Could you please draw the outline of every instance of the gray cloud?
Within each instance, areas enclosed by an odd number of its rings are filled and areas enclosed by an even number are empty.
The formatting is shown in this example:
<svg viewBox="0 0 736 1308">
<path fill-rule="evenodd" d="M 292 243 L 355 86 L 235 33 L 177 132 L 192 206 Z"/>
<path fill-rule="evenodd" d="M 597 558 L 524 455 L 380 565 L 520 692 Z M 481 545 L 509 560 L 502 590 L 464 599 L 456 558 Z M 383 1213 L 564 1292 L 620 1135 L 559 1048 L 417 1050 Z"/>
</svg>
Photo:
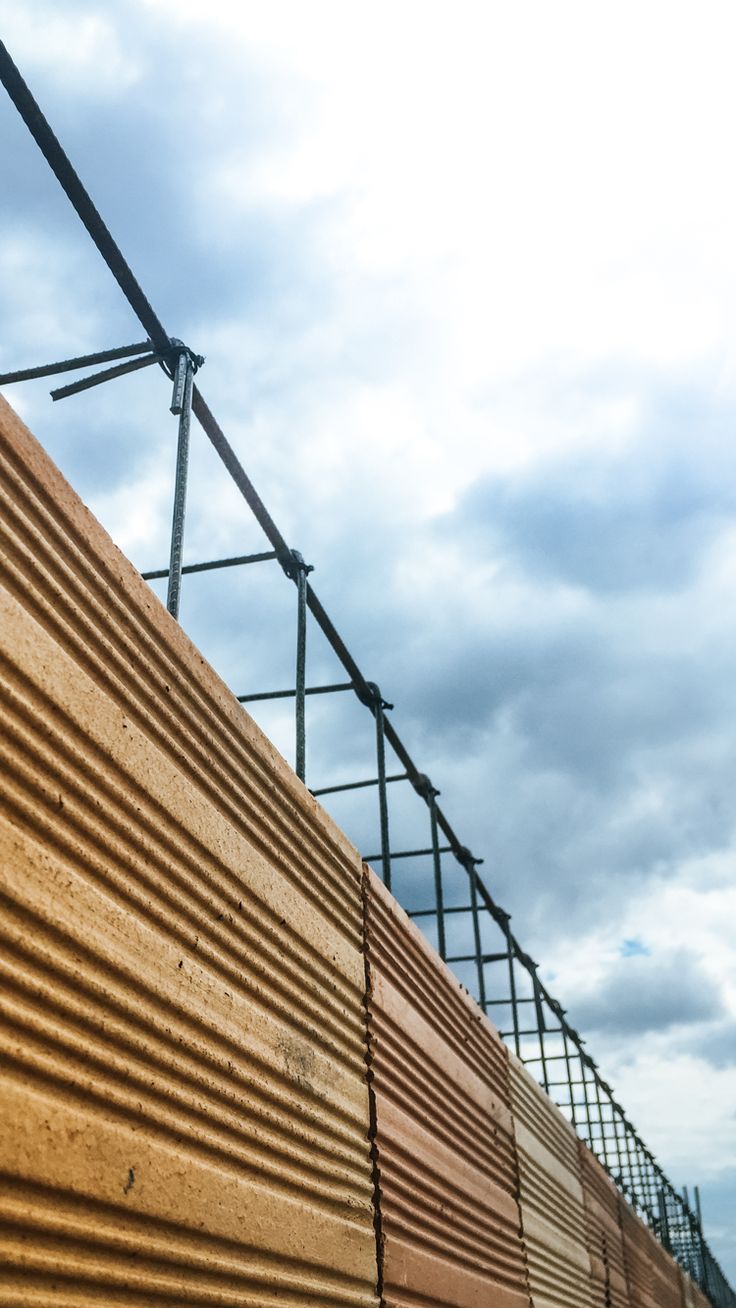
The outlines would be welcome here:
<svg viewBox="0 0 736 1308">
<path fill-rule="evenodd" d="M 647 1033 L 706 1022 L 718 1016 L 722 1010 L 722 1000 L 718 989 L 695 956 L 679 949 L 666 958 L 637 956 L 621 958 L 605 973 L 595 992 L 579 997 L 571 1011 L 572 1021 L 582 1030 L 613 1035 L 641 1036 Z"/>
<path fill-rule="evenodd" d="M 696 1043 L 695 1048 L 697 1053 L 704 1058 L 714 1067 L 719 1070 L 736 1066 L 736 1018 L 731 1017 L 724 1021 L 709 1023 Z"/>
<path fill-rule="evenodd" d="M 398 286 L 334 273 L 322 245 L 324 230 L 340 216 L 340 195 L 312 207 L 289 202 L 268 212 L 246 204 L 234 222 L 209 184 L 219 165 L 229 161 L 245 178 L 262 153 L 293 131 L 295 112 L 309 107 L 309 89 L 284 83 L 241 53 L 163 23 L 142 5 L 117 6 L 128 52 L 140 60 L 141 79 L 118 95 L 56 85 L 39 70 L 28 78 L 166 324 L 209 355 L 202 387 L 285 533 L 317 566 L 314 584 L 365 671 L 396 704 L 395 722 L 420 765 L 442 789 L 442 802 L 463 840 L 486 859 L 482 873 L 525 944 L 543 963 L 548 942 L 616 920 L 628 898 L 694 855 L 731 847 L 734 837 L 736 624 L 705 587 L 736 508 L 730 413 L 706 375 L 673 380 L 621 366 L 561 380 L 536 371 L 515 380 L 508 393 L 473 397 L 491 436 L 501 408 L 532 394 L 538 407 L 575 420 L 587 394 L 635 393 L 640 413 L 629 449 L 611 454 L 602 435 L 597 454 L 537 461 L 530 471 L 478 479 L 454 510 L 418 525 L 384 465 L 366 488 L 363 463 L 346 461 L 332 501 L 309 474 L 309 439 L 360 383 L 384 382 L 432 357 L 430 334 Z M 0 97 L 4 179 L 0 243 L 23 233 L 29 262 L 6 270 L 0 312 L 3 368 L 49 358 L 137 338 L 139 329 L 10 106 Z M 103 491 L 136 492 L 150 474 L 173 467 L 175 431 L 164 380 L 151 372 L 52 407 L 45 382 L 22 391 L 29 422 L 84 497 L 103 504 Z M 293 592 L 271 564 L 267 569 L 185 583 L 184 625 L 236 692 L 286 687 L 293 677 Z M 577 1027 L 606 1039 L 655 1031 L 693 1033 L 704 1023 L 703 1056 L 731 1060 L 733 1030 L 719 1019 L 719 996 L 692 954 L 622 958 L 594 996 L 560 995 Z M 309 779 L 313 785 L 374 775 L 372 721 L 360 705 L 338 696 L 309 706 Z M 196 432 L 187 536 L 188 558 L 262 547 L 249 515 L 222 514 L 224 478 Z M 377 844 L 376 793 L 368 790 L 328 804 L 364 853 Z M 390 791 L 394 847 L 413 848 L 427 842 L 426 814 L 407 786 Z M 452 549 L 464 565 L 414 596 L 401 580 L 407 558 L 420 565 Z M 397 885 L 409 906 L 427 905 L 427 864 L 406 862 Z M 288 755 L 293 745 L 288 708 L 253 710 Z M 165 563 L 168 500 L 150 532 L 140 567 Z M 333 658 L 310 633 L 310 680 L 342 679 Z M 459 899 L 464 889 L 450 870 L 447 881 Z"/>
</svg>

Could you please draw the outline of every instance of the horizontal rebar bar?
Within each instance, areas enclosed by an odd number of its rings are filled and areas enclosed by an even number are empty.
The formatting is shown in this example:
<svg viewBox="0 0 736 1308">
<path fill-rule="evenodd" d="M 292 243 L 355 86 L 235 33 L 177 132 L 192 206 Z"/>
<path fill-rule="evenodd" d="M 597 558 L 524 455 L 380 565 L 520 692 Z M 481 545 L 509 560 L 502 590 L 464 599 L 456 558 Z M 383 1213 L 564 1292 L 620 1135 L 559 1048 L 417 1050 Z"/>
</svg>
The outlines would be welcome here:
<svg viewBox="0 0 736 1308">
<path fill-rule="evenodd" d="M 238 701 L 242 703 L 290 698 L 294 698 L 297 693 L 296 688 L 290 689 L 241 695 L 237 696 Z M 337 683 L 305 688 L 304 695 L 311 695 L 332 693 L 353 690 L 352 683 Z"/>
<path fill-rule="evenodd" d="M 263 551 L 254 554 L 231 557 L 186 565 L 182 566 L 182 575 L 198 573 L 278 559 L 278 556 L 275 551 Z M 170 570 L 166 568 L 146 571 L 141 574 L 142 578 L 148 581 L 167 578 Z"/>
<path fill-rule="evenodd" d="M 327 794 L 338 793 L 375 786 L 379 785 L 379 778 L 372 778 L 355 782 L 345 783 L 313 789 L 309 792 L 315 797 Z M 388 775 L 385 779 L 386 783 L 402 781 L 408 779 L 405 773 Z"/>
<path fill-rule="evenodd" d="M 105 350 L 36 367 L 16 371 L 0 375 L 0 386 L 22 381 L 37 379 L 102 363 L 137 355 L 154 349 L 150 340 L 141 343 Z"/>
<path fill-rule="evenodd" d="M 390 851 L 390 856 L 392 860 L 416 857 L 421 857 L 433 855 L 435 851 L 431 848 L 427 849 L 398 851 Z M 440 846 L 437 852 L 442 853 L 452 852 L 451 846 L 448 845 L 444 846 Z M 380 854 L 362 856 L 368 862 L 380 858 Z M 390 779 L 386 778 L 387 782 Z"/>
<path fill-rule="evenodd" d="M 88 376 L 51 391 L 51 398 L 55 401 L 77 394 L 119 377 L 154 365 L 159 362 L 159 355 L 148 354 L 143 357 L 136 358 Z"/>
</svg>

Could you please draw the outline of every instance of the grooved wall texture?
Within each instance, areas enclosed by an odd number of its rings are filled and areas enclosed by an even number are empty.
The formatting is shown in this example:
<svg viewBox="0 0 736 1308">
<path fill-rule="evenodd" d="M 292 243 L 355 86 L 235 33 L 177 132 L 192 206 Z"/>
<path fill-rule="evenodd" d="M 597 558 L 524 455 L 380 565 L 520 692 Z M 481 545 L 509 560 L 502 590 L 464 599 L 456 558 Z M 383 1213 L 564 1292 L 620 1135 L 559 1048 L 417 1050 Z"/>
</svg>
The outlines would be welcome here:
<svg viewBox="0 0 736 1308">
<path fill-rule="evenodd" d="M 619 1216 L 620 1197 L 618 1191 L 600 1164 L 587 1147 L 579 1140 L 578 1147 L 581 1180 L 584 1198 L 586 1240 L 591 1262 L 592 1284 L 592 1301 L 596 1308 L 630 1308 L 624 1260 L 623 1241 Z"/>
<path fill-rule="evenodd" d="M 530 1076 L 514 1056 L 510 1055 L 511 1093 L 519 1158 L 521 1211 L 532 1298 L 535 1308 L 589 1308 L 594 1303 L 590 1257 L 585 1240 L 585 1222 L 582 1187 L 580 1178 L 577 1137 L 558 1109 Z"/>
<path fill-rule="evenodd" d="M 628 1207 L 624 1202 L 620 1203 L 620 1214 L 623 1237 L 624 1256 L 631 1308 L 661 1308 L 655 1296 L 655 1283 L 649 1232 L 640 1220 Z"/>
<path fill-rule="evenodd" d="M 687 1272 L 681 1271 L 681 1276 L 683 1296 L 682 1298 L 683 1308 L 711 1308 L 709 1301 L 699 1288 L 692 1280 Z"/>
<path fill-rule="evenodd" d="M 622 1200 L 620 1206 L 622 1228 L 624 1240 L 624 1254 L 632 1308 L 682 1308 L 685 1298 L 683 1279 L 679 1268 L 650 1231 Z"/>
<path fill-rule="evenodd" d="M 530 1308 L 517 1202 L 517 1166 L 510 1107 L 507 1051 L 490 1024 L 373 873 L 366 869 L 366 885 L 370 1047 L 377 1132 L 384 1300 L 388 1308 L 451 1305 L 461 1308 Z"/>
<path fill-rule="evenodd" d="M 706 1308 L 709 1304 L 622 1200 L 606 1175 L 412 923 L 267 741 L 0 397 L 0 1308 L 376 1308 L 379 1276 L 386 1308 Z M 370 1037 L 370 1094 L 366 1054 L 366 1002 Z M 375 1132 L 376 1188 L 368 1144 Z"/>
<path fill-rule="evenodd" d="M 650 1245 L 653 1274 L 653 1296 L 658 1308 L 682 1308 L 683 1302 L 682 1277 L 678 1266 L 651 1232 L 647 1228 L 646 1233 Z"/>
<path fill-rule="evenodd" d="M 697 1308 L 696 1301 L 694 1294 L 694 1287 L 687 1273 L 681 1272 L 682 1290 L 682 1300 L 683 1308 Z"/>
<path fill-rule="evenodd" d="M 375 1305 L 376 1268 L 364 1038 L 361 869 L 355 850 L 322 812 L 0 399 L 0 642 L 2 784 L 0 812 L 0 1259 L 0 1305 L 270 1305 Z"/>
</svg>

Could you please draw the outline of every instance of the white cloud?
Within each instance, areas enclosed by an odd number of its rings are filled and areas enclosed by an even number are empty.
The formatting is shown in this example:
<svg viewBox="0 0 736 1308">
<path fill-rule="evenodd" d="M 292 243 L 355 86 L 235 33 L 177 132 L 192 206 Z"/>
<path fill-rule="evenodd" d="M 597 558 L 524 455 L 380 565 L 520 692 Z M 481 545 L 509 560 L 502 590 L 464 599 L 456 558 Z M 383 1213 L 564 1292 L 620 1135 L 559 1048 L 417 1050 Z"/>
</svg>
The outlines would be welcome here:
<svg viewBox="0 0 736 1308">
<path fill-rule="evenodd" d="M 366 668 L 397 701 L 396 722 L 447 799 L 448 814 L 480 854 L 494 889 L 537 938 L 523 936 L 571 1012 L 620 965 L 623 940 L 641 939 L 652 961 L 695 956 L 732 1012 L 735 988 L 732 794 L 736 531 L 729 529 L 731 414 L 736 388 L 736 183 L 730 163 L 736 88 L 731 69 L 735 18 L 731 5 L 532 3 L 330 3 L 168 0 L 43 8 L 43 22 L 0 0 L 6 40 L 33 83 L 84 107 L 135 85 L 144 93 L 159 187 L 153 225 L 182 239 L 175 267 L 154 253 L 148 270 L 183 309 L 189 277 L 234 288 L 227 305 L 192 303 L 193 344 L 209 356 L 201 386 L 278 521 L 318 567 L 314 583 Z M 175 431 L 152 381 L 84 399 L 65 414 L 17 396 L 74 481 L 88 477 L 80 439 L 87 428 L 98 447 L 94 507 L 139 564 L 165 564 Z M 672 1168 L 702 1179 L 734 1163 L 720 1143 L 732 1128 L 733 1068 L 713 1071 L 684 1027 L 653 1038 L 645 1055 L 603 1032 L 594 1054 L 645 1137 Z M 24 364 L 36 361 L 29 342 L 93 336 L 103 346 L 117 341 L 79 260 L 61 283 L 34 235 L 11 223 L 2 271 Z M 188 608 L 216 664 L 243 690 L 272 670 L 259 648 L 275 622 L 253 576 L 226 611 Z M 187 557 L 251 548 L 252 525 L 195 432 Z M 716 524 L 699 522 L 681 542 L 654 492 L 682 500 L 693 484 Z M 150 215 L 135 185 L 117 197 L 142 246 Z M 544 500 L 557 514 L 532 559 L 533 517 Z M 490 493 L 475 515 L 487 534 L 462 529 L 469 491 Z M 550 556 L 579 505 L 584 510 L 556 572 Z M 292 716 L 280 708 L 270 727 L 289 754 Z M 78 113 L 69 149 L 88 147 L 92 121 Z M 186 134 L 172 181 L 172 132 Z M 505 523 L 491 492 L 514 499 Z M 89 188 L 118 160 L 104 156 Z M 672 577 L 664 565 L 680 543 Z M 123 449 L 115 472 L 104 461 Z"/>
<path fill-rule="evenodd" d="M 54 85 L 68 94 L 92 94 L 105 97 L 130 89 L 140 78 L 142 70 L 138 61 L 129 56 L 124 35 L 110 15 L 77 6 L 65 13 L 62 6 L 37 1 L 32 7 L 8 3 L 0 3 L 0 18 L 3 24 L 3 39 L 18 64 L 30 74 L 41 74 Z M 128 6 L 110 5 L 123 18 Z"/>
</svg>

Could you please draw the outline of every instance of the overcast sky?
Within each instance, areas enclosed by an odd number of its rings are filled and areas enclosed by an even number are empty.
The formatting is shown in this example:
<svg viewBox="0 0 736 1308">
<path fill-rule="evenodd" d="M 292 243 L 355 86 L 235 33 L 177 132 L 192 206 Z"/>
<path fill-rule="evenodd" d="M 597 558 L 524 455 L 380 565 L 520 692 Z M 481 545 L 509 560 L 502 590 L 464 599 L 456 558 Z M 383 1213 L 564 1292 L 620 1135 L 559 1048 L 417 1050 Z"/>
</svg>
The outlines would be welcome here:
<svg viewBox="0 0 736 1308">
<path fill-rule="evenodd" d="M 732 431 L 736 392 L 735 18 L 731 4 L 412 3 L 150 0 L 0 3 L 2 34 L 168 329 L 207 356 L 201 387 L 288 540 L 315 566 L 314 584 L 366 673 L 396 706 L 393 719 L 465 842 L 486 860 L 482 872 L 643 1135 L 676 1184 L 701 1184 L 707 1235 L 733 1281 L 736 1277 L 736 821 L 736 461 Z M 11 106 L 0 99 L 0 369 L 22 366 L 140 339 L 140 329 Z M 42 382 L 6 394 L 139 568 L 165 565 L 176 426 L 163 377 L 152 370 L 53 406 Z M 293 592 L 266 566 L 186 584 L 181 620 L 237 692 L 288 685 L 293 675 Z M 195 434 L 187 558 L 262 549 L 262 539 L 199 433 Z M 311 703 L 308 784 L 372 774 L 370 723 L 356 705 Z M 361 847 L 376 842 L 374 797 L 332 809 Z M 257 716 L 291 758 L 290 708 Z M 338 673 L 317 640 L 310 645 L 310 681 Z M 394 842 L 415 835 L 399 807 Z"/>
</svg>

